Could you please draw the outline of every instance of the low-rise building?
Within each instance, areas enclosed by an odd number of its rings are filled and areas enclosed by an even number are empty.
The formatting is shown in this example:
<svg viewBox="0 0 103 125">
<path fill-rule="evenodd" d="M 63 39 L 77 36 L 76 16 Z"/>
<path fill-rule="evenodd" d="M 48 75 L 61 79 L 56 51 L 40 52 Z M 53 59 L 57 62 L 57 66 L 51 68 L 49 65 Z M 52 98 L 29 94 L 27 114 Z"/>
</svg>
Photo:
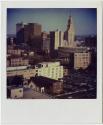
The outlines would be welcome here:
<svg viewBox="0 0 103 125">
<path fill-rule="evenodd" d="M 40 92 L 43 93 L 43 92 L 53 94 L 58 94 L 63 92 L 63 82 L 56 80 L 41 76 L 37 76 L 37 77 L 32 78 L 32 80 L 35 85 L 34 87 L 31 83 L 30 86 L 31 84 L 34 88 L 32 89 L 36 89 L 35 90 Z"/>
<path fill-rule="evenodd" d="M 11 66 L 10 65 L 10 61 L 8 59 L 7 61 L 7 67 Z"/>
<path fill-rule="evenodd" d="M 42 76 L 57 80 L 59 80 L 63 78 L 64 74 L 63 66 L 60 65 L 60 62 L 44 62 L 42 63 L 37 63 L 39 64 L 35 65 L 35 68 L 31 68 L 29 67 L 28 69 L 28 66 L 21 66 L 11 67 L 7 67 L 7 74 L 8 78 L 10 76 L 15 76 L 22 75 L 24 79 L 30 79 L 31 77 L 38 76 Z"/>
<path fill-rule="evenodd" d="M 28 56 L 33 57 L 35 53 L 32 51 L 31 51 L 27 53 L 30 55 Z"/>
<path fill-rule="evenodd" d="M 30 79 L 30 77 L 34 77 L 36 74 L 36 73 L 35 69 L 26 68 L 25 66 L 21 66 L 17 67 L 8 67 L 7 70 L 7 74 L 8 78 L 10 76 L 19 76 L 19 75 L 23 76 L 24 79 Z"/>
<path fill-rule="evenodd" d="M 27 84 L 28 85 L 27 88 L 32 88 L 30 89 L 36 90 L 36 86 L 33 81 L 34 80 L 29 80 Z"/>
<path fill-rule="evenodd" d="M 63 67 L 64 73 L 63 71 L 63 76 L 68 76 L 69 74 L 69 69 L 67 67 Z"/>
<path fill-rule="evenodd" d="M 23 87 L 19 87 L 11 86 L 13 87 L 8 87 L 7 90 L 7 98 L 17 99 L 22 98 L 23 98 Z"/>
<path fill-rule="evenodd" d="M 8 63 L 10 67 L 11 65 L 11 67 L 14 66 L 25 66 L 29 65 L 29 61 L 28 58 L 20 57 L 16 56 L 12 56 L 7 58 L 7 62 L 10 62 Z"/>
<path fill-rule="evenodd" d="M 11 47 L 8 47 L 7 52 L 7 53 L 12 55 L 21 56 L 22 54 L 23 52 L 24 54 L 24 49 L 21 49 L 15 46 Z"/>
<path fill-rule="evenodd" d="M 67 61 L 69 65 L 73 65 L 74 69 L 81 69 L 79 68 L 86 69 L 91 63 L 91 53 L 89 48 L 85 47 L 81 47 L 71 48 L 62 47 L 60 48 L 59 49 L 59 53 L 58 51 L 59 57 L 60 58 L 64 58 L 64 59 L 68 58 L 69 62 Z"/>
<path fill-rule="evenodd" d="M 91 56 L 90 52 L 86 52 L 84 53 L 74 53 L 74 68 L 77 69 L 81 69 L 79 68 L 85 69 L 90 65 L 91 61 Z"/>
</svg>

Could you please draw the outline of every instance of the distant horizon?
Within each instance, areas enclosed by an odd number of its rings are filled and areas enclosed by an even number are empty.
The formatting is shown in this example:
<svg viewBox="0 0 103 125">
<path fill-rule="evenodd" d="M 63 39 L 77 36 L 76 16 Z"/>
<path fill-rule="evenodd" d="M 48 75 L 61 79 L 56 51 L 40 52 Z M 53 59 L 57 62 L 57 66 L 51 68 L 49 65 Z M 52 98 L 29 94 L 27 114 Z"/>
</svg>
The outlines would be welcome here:
<svg viewBox="0 0 103 125">
<path fill-rule="evenodd" d="M 42 25 L 42 32 L 45 31 L 47 32 L 54 31 L 57 29 L 64 32 L 66 29 L 68 21 L 68 19 L 70 15 L 72 16 L 75 30 L 75 35 L 81 35 L 79 36 L 86 35 L 96 35 L 97 33 L 97 15 L 96 8 L 33 8 L 8 8 L 7 11 L 7 34 L 16 34 L 16 23 L 22 22 L 24 23 L 28 23 L 32 22 L 34 23 L 38 23 Z"/>
</svg>

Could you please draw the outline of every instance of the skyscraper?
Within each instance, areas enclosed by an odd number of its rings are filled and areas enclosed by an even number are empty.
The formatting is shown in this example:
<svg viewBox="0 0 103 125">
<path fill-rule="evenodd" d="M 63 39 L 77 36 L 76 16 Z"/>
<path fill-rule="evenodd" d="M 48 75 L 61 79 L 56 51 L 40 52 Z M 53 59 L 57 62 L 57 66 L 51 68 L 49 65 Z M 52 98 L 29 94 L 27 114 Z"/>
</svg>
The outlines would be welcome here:
<svg viewBox="0 0 103 125">
<path fill-rule="evenodd" d="M 50 51 L 50 38 L 48 33 L 47 32 L 43 32 L 42 35 L 42 49 L 45 53 L 49 53 Z"/>
<path fill-rule="evenodd" d="M 75 31 L 72 17 L 70 15 L 69 17 L 67 26 L 67 30 L 65 31 L 64 38 L 67 42 L 67 47 L 75 47 L 75 42 L 74 44 L 75 36 Z"/>
<path fill-rule="evenodd" d="M 25 42 L 26 43 L 31 40 L 31 42 L 34 38 L 41 37 L 42 26 L 39 24 L 35 23 L 31 23 L 25 24 L 21 22 L 22 23 L 17 23 L 16 26 L 16 33 L 17 43 L 20 43 Z"/>
<path fill-rule="evenodd" d="M 62 47 L 63 46 L 64 38 L 64 32 L 57 30 L 55 31 L 50 32 L 50 38 L 51 46 L 52 48 L 50 49 L 57 50 L 58 50 L 58 47 Z"/>
<path fill-rule="evenodd" d="M 63 47 L 64 45 L 64 32 L 60 31 L 59 32 L 59 47 Z"/>
<path fill-rule="evenodd" d="M 16 25 L 16 33 L 20 31 L 24 26 L 22 22 L 18 23 Z"/>
<path fill-rule="evenodd" d="M 28 24 L 25 24 L 24 27 L 24 41 L 26 44 L 29 40 L 29 35 L 28 28 Z"/>
<path fill-rule="evenodd" d="M 64 43 L 66 43 L 64 46 L 59 48 L 58 52 L 59 58 L 60 56 L 63 60 L 64 62 L 66 58 L 67 61 L 67 59 L 70 60 L 68 64 L 69 64 L 70 67 L 73 67 L 74 65 L 74 69 L 81 69 L 79 68 L 86 69 L 91 63 L 91 53 L 88 49 L 87 47 L 78 47 L 76 46 L 75 37 L 75 31 L 72 18 L 70 15 L 69 18 L 67 28 L 64 34 Z"/>
<path fill-rule="evenodd" d="M 17 44 L 25 42 L 24 41 L 24 25 L 21 21 L 21 23 L 17 23 L 16 26 L 16 38 Z"/>
<path fill-rule="evenodd" d="M 29 37 L 32 39 L 32 38 L 36 37 L 40 37 L 41 35 L 41 25 L 36 23 L 29 23 L 28 26 Z"/>
</svg>

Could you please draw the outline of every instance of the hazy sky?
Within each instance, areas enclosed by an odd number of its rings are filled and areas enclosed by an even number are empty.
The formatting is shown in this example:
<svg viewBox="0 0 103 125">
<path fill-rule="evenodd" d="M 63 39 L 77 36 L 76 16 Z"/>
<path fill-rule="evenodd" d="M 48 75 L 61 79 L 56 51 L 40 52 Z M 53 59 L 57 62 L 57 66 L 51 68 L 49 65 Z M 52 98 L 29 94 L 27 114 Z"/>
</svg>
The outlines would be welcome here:
<svg viewBox="0 0 103 125">
<path fill-rule="evenodd" d="M 16 32 L 16 23 L 21 22 L 28 23 L 32 22 L 41 24 L 42 26 L 42 31 L 47 31 L 47 32 L 58 29 L 62 31 L 65 31 L 67 26 L 67 22 L 70 14 L 70 12 L 73 19 L 76 35 L 81 35 L 96 34 L 97 30 L 97 16 L 96 9 L 94 8 L 75 8 L 71 9 L 67 8 L 37 8 L 33 9 L 27 8 L 10 8 L 8 9 L 7 10 L 7 33 L 10 34 L 15 34 Z"/>
</svg>

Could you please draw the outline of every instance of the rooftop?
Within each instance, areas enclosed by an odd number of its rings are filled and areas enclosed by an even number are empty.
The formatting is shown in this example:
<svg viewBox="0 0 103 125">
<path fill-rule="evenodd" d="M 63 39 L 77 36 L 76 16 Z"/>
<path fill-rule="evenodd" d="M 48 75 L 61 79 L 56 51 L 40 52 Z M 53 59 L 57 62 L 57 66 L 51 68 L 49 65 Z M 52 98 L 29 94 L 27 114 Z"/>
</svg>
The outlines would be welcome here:
<svg viewBox="0 0 103 125">
<path fill-rule="evenodd" d="M 32 77 L 31 80 L 32 81 L 36 84 L 41 87 L 43 86 L 47 86 L 47 87 L 51 85 L 55 82 L 58 82 L 58 80 L 56 80 L 42 76 L 38 76 L 36 77 Z"/>
<path fill-rule="evenodd" d="M 80 52 L 78 53 L 83 52 L 88 52 L 90 49 L 87 47 L 77 47 L 73 48 L 67 47 L 59 47 L 60 52 L 61 51 L 70 52 Z"/>
<path fill-rule="evenodd" d="M 15 86 L 11 85 L 13 86 L 8 86 L 7 89 L 17 89 L 22 88 L 24 87 L 20 85 L 18 86 L 17 86 L 13 85 Z"/>
<path fill-rule="evenodd" d="M 17 59 L 28 60 L 28 58 L 23 56 L 16 55 L 12 55 L 6 58 L 9 59 Z"/>
</svg>

